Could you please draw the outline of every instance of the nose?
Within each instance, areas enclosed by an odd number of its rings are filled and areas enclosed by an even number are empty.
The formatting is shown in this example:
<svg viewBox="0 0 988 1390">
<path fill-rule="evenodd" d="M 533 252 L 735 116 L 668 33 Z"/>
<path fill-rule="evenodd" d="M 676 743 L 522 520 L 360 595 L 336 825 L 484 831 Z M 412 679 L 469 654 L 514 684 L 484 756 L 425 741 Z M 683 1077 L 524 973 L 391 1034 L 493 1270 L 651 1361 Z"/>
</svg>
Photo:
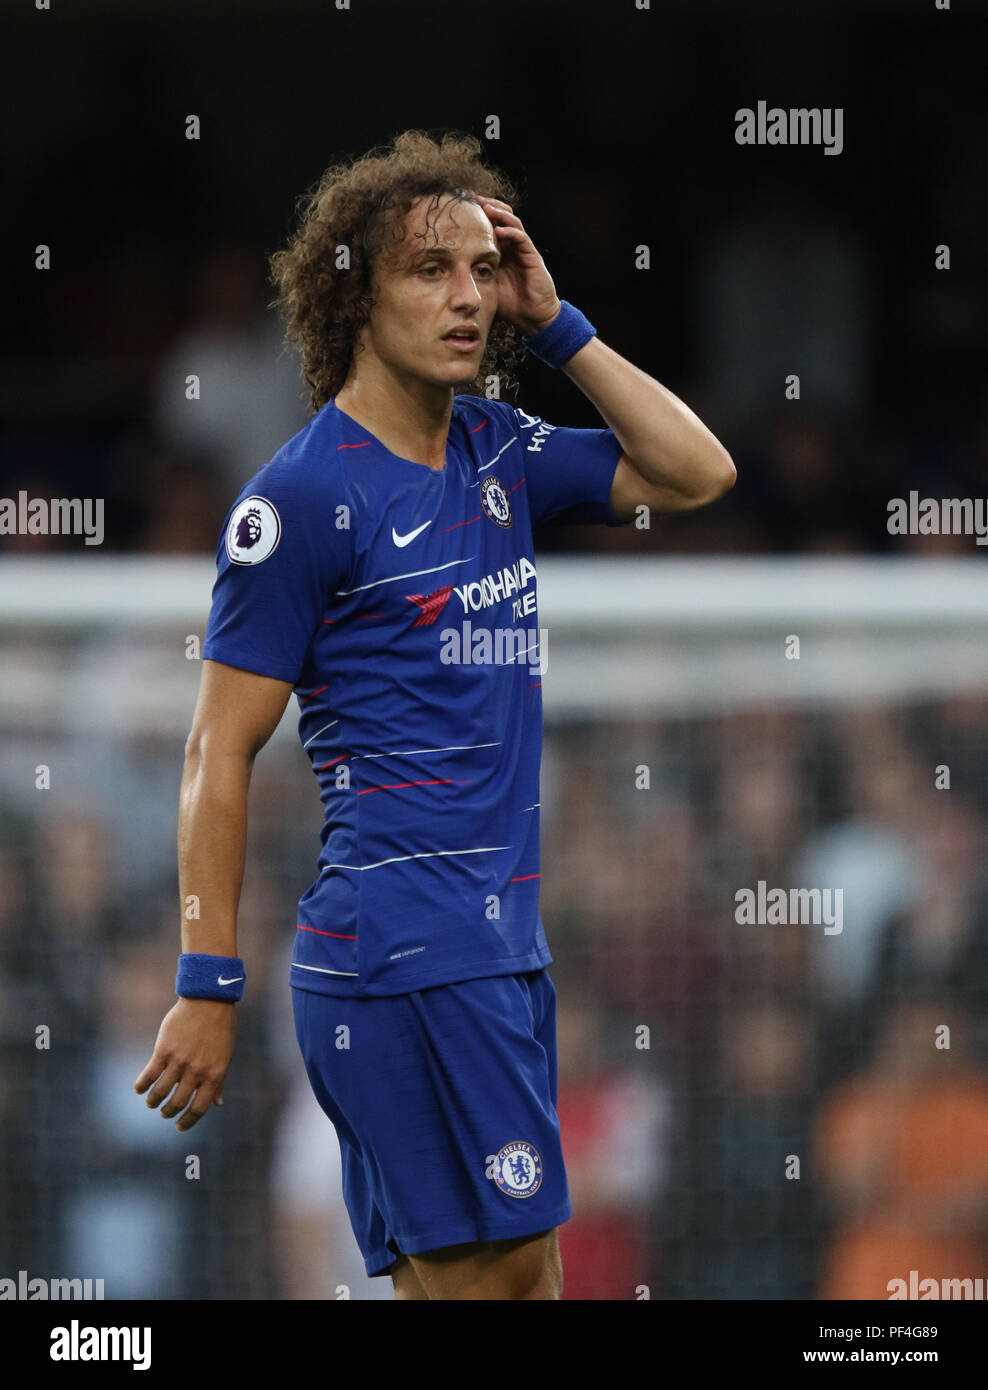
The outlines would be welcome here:
<svg viewBox="0 0 988 1390">
<path fill-rule="evenodd" d="M 469 265 L 463 264 L 458 266 L 455 274 L 452 278 L 451 299 L 451 306 L 461 311 L 468 310 L 478 311 L 483 301 Z"/>
</svg>

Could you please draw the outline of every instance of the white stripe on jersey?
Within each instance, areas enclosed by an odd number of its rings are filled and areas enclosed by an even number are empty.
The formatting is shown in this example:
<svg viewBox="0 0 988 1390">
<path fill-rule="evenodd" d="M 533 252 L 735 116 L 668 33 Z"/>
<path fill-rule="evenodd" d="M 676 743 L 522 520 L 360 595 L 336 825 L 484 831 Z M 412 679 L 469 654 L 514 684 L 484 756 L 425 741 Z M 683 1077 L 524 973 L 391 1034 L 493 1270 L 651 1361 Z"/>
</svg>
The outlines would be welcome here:
<svg viewBox="0 0 988 1390">
<path fill-rule="evenodd" d="M 533 644 L 522 653 L 521 652 L 521 657 L 525 657 L 531 652 L 537 650 L 539 644 L 537 639 Z M 504 661 L 504 665 L 515 663 L 516 657 L 512 656 Z"/>
<path fill-rule="evenodd" d="M 435 857 L 461 855 L 510 849 L 512 846 L 494 846 L 492 847 L 481 847 L 456 851 L 444 851 L 426 852 L 412 855 L 395 857 L 364 866 L 333 864 L 326 865 L 321 871 L 320 876 L 327 871 L 335 868 L 362 871 L 372 869 L 396 862 L 404 862 L 426 857 Z"/>
<path fill-rule="evenodd" d="M 476 471 L 482 472 L 494 465 L 506 449 L 513 443 L 517 441 L 518 436 L 513 436 L 498 452 L 489 462 Z"/>
<path fill-rule="evenodd" d="M 302 746 L 306 748 L 321 734 L 339 722 L 337 719 L 324 726 L 319 730 L 309 739 Z"/>
<path fill-rule="evenodd" d="M 366 755 L 355 755 L 351 760 L 378 758 L 389 756 L 408 756 L 426 753 L 436 753 L 444 751 L 466 751 L 485 747 L 500 746 L 500 741 L 476 745 L 450 746 L 442 748 L 428 748 L 408 750 L 392 750 L 388 752 Z"/>
<path fill-rule="evenodd" d="M 307 965 L 303 965 L 297 962 L 292 962 L 292 968 L 298 968 L 333 975 L 356 977 L 357 979 L 359 972 L 348 972 L 326 969 Z"/>
<path fill-rule="evenodd" d="M 394 582 L 441 571 L 448 568 L 470 562 L 478 557 L 471 556 L 463 559 L 457 560 L 438 566 L 418 571 L 392 576 L 363 585 L 349 591 L 336 591 L 335 597 L 348 596 L 385 583 Z"/>
</svg>

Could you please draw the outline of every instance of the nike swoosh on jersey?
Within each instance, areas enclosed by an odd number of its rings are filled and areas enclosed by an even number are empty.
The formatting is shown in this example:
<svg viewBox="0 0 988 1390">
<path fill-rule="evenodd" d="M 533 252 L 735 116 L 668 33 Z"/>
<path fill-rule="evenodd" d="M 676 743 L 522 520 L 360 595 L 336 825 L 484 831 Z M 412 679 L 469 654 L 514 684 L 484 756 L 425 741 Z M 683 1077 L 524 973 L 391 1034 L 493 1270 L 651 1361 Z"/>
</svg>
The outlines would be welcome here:
<svg viewBox="0 0 988 1390">
<path fill-rule="evenodd" d="M 395 545 L 401 548 L 406 546 L 432 523 L 428 521 L 404 536 L 400 536 L 394 528 L 392 528 L 392 538 Z"/>
</svg>

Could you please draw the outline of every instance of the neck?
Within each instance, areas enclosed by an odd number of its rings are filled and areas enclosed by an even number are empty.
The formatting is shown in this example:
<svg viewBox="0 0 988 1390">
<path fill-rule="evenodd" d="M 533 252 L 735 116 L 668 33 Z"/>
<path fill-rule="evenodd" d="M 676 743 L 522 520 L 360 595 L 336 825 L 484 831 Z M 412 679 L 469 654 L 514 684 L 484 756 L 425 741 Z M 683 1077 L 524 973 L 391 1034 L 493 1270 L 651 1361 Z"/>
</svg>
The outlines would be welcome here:
<svg viewBox="0 0 988 1390">
<path fill-rule="evenodd" d="M 437 386 L 410 375 L 400 375 L 385 369 L 374 358 L 361 362 L 360 371 L 353 369 L 335 399 L 339 408 L 370 432 L 392 453 L 439 471 L 445 466 L 446 448 L 454 395 L 452 387 Z"/>
</svg>

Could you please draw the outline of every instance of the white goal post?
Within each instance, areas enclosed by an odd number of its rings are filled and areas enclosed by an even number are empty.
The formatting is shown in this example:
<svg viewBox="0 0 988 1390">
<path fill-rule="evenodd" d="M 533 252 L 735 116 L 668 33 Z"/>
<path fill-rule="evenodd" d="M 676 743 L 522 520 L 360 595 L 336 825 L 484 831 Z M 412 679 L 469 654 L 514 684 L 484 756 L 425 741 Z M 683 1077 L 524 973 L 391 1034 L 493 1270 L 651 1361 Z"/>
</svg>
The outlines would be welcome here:
<svg viewBox="0 0 988 1390">
<path fill-rule="evenodd" d="M 815 707 L 878 700 L 917 699 L 988 690 L 988 568 L 980 558 L 818 558 L 773 559 L 545 556 L 538 560 L 539 623 L 548 634 L 544 700 L 546 721 L 700 715 L 764 704 Z M 215 567 L 212 558 L 65 556 L 0 558 L 0 719 L 5 727 L 106 728 L 123 718 L 130 733 L 144 727 L 177 734 L 188 724 L 197 678 L 194 641 L 203 637 Z M 293 732 L 291 719 L 284 720 L 280 733 Z"/>
</svg>

